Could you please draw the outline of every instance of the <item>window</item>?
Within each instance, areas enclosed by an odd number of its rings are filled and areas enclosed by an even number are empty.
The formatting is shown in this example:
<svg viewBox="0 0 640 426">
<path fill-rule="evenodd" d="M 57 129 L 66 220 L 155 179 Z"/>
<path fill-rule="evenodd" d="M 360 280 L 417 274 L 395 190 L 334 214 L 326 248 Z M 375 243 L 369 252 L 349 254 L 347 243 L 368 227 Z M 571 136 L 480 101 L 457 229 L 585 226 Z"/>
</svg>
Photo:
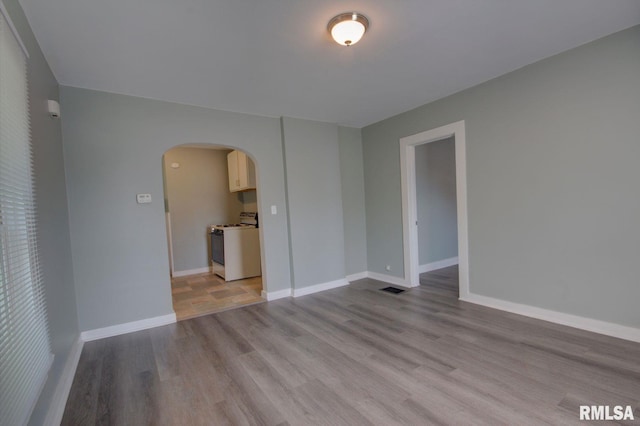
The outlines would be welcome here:
<svg viewBox="0 0 640 426">
<path fill-rule="evenodd" d="M 34 198 L 29 118 L 27 75 L 27 54 L 3 6 L 0 1 L 0 335 L 0 411 L 2 417 L 0 423 L 10 425 L 26 424 L 44 383 L 53 358 L 50 348 L 44 290 L 39 265 L 36 243 L 36 215 Z"/>
</svg>

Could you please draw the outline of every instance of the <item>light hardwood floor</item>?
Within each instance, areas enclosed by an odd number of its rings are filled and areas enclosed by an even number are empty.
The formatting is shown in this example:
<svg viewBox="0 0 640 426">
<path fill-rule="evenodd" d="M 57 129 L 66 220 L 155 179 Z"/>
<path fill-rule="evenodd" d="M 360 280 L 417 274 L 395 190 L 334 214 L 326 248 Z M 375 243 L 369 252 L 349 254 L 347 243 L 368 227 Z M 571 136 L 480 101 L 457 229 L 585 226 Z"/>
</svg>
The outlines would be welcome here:
<svg viewBox="0 0 640 426">
<path fill-rule="evenodd" d="M 256 277 L 226 282 L 221 278 L 211 273 L 204 273 L 180 277 L 175 277 L 171 279 L 173 307 L 178 321 L 246 305 L 262 302 L 265 300 L 261 297 L 262 285 L 262 277 Z"/>
<path fill-rule="evenodd" d="M 175 324 L 85 344 L 63 420 L 63 425 L 243 425 L 367 425 L 424 424 L 493 425 L 578 424 L 579 404 L 631 405 L 640 419 L 640 345 L 457 301 L 457 269 L 453 267 L 420 276 L 423 285 L 395 296 L 378 290 L 387 285 L 366 278 L 345 287 L 294 299 L 283 299 L 183 321 Z"/>
</svg>

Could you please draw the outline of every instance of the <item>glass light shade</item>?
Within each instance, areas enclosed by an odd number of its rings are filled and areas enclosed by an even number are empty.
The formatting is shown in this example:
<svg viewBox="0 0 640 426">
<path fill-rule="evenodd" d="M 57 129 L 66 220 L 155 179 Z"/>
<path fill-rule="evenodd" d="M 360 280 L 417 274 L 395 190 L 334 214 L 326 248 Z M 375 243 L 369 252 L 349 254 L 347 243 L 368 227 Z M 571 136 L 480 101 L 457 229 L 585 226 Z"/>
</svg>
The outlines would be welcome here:
<svg viewBox="0 0 640 426">
<path fill-rule="evenodd" d="M 354 44 L 358 42 L 362 37 L 365 31 L 364 25 L 359 22 L 355 21 L 344 21 L 335 25 L 331 31 L 332 36 L 336 42 L 342 45 L 349 46 Z"/>
<path fill-rule="evenodd" d="M 366 31 L 368 26 L 368 19 L 362 15 L 355 13 L 344 13 L 333 18 L 329 23 L 328 28 L 334 40 L 339 44 L 345 46 L 350 46 L 358 42 L 362 37 Z"/>
</svg>

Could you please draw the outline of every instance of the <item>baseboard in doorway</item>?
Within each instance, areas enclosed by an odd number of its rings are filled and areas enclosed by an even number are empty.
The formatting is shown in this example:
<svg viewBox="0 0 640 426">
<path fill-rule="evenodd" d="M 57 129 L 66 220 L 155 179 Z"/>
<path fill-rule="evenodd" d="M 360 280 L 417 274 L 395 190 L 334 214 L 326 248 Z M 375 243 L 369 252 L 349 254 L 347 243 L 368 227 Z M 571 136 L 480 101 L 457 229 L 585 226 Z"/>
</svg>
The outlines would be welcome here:
<svg viewBox="0 0 640 426">
<path fill-rule="evenodd" d="M 43 423 L 45 425 L 58 425 L 61 423 L 68 398 L 75 375 L 81 354 L 84 342 L 79 336 L 71 348 L 67 357 L 61 376 L 55 389 L 53 397 Z"/>
<path fill-rule="evenodd" d="M 176 278 L 185 276 L 192 275 L 207 273 L 211 272 L 211 267 L 203 267 L 205 268 L 190 269 L 192 270 L 175 271 L 173 272 L 172 277 Z"/>
<path fill-rule="evenodd" d="M 465 297 L 460 297 L 460 300 L 533 318 L 592 332 L 635 342 L 640 342 L 640 329 L 608 322 L 550 310 L 475 294 L 470 294 Z"/>
<path fill-rule="evenodd" d="M 174 312 L 166 315 L 130 322 L 102 328 L 84 331 L 80 335 L 81 339 L 86 342 L 100 339 L 129 333 L 171 324 L 176 322 L 176 316 Z"/>
<path fill-rule="evenodd" d="M 419 273 L 423 273 L 448 267 L 456 265 L 460 262 L 457 256 L 433 262 L 419 266 Z"/>
<path fill-rule="evenodd" d="M 292 296 L 291 295 L 291 290 L 289 289 L 285 289 L 283 290 L 275 291 L 271 292 L 267 292 L 264 290 L 262 290 L 261 295 L 264 299 L 268 301 L 272 301 L 288 297 Z"/>
</svg>

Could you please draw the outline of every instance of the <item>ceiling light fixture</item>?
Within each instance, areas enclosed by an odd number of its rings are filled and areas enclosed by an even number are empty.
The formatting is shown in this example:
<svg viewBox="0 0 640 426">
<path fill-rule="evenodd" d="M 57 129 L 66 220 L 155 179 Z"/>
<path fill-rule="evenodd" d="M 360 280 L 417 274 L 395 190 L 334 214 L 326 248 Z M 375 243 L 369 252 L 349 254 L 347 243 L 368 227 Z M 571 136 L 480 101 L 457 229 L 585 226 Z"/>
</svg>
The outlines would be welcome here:
<svg viewBox="0 0 640 426">
<path fill-rule="evenodd" d="M 354 12 L 350 12 L 337 15 L 329 21 L 327 28 L 334 40 L 339 44 L 345 46 L 351 46 L 359 41 L 369 27 L 369 21 L 364 15 Z"/>
</svg>

